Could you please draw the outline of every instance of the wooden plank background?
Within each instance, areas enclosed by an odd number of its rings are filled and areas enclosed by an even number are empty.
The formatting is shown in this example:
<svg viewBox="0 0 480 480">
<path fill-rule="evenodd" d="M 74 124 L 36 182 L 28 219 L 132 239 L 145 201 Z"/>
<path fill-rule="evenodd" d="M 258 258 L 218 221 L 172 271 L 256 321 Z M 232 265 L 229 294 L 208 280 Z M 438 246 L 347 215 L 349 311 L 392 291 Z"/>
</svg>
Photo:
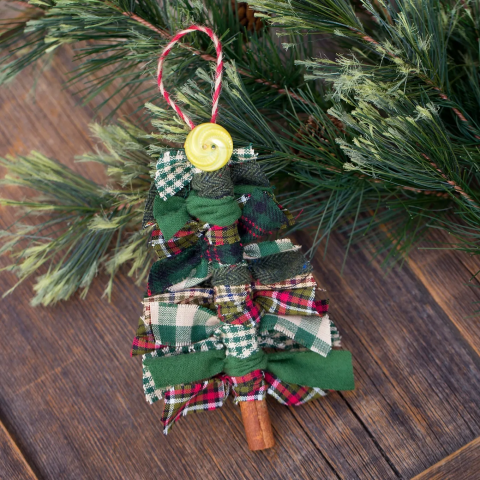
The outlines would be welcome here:
<svg viewBox="0 0 480 480">
<path fill-rule="evenodd" d="M 134 286 L 128 276 L 119 275 L 111 304 L 101 298 L 106 279 L 100 275 L 86 300 L 75 299 L 51 308 L 31 308 L 32 282 L 26 282 L 0 303 L 0 322 L 5 345 L 0 350 L 0 479 L 117 479 L 178 478 L 241 479 L 245 478 L 408 479 L 420 474 L 421 480 L 447 478 L 453 472 L 462 472 L 456 479 L 478 478 L 480 422 L 480 331 L 477 318 L 470 318 L 480 291 L 466 285 L 476 268 L 474 259 L 452 252 L 425 250 L 414 252 L 408 264 L 386 276 L 379 263 L 364 251 L 351 253 L 343 277 L 340 273 L 345 241 L 340 235 L 333 235 L 326 258 L 320 252 L 313 261 L 318 282 L 328 290 L 335 320 L 343 335 L 344 346 L 353 353 L 356 382 L 355 392 L 335 393 L 302 407 L 288 408 L 268 400 L 277 445 L 274 449 L 257 453 L 248 452 L 238 409 L 230 402 L 222 409 L 182 418 L 166 438 L 161 432 L 160 405 L 148 406 L 142 392 L 140 360 L 128 357 L 141 306 L 142 289 Z M 74 163 L 73 157 L 92 149 L 95 142 L 88 135 L 88 124 L 94 115 L 90 108 L 77 107 L 69 88 L 63 89 L 63 74 L 70 68 L 71 50 L 65 48 L 37 81 L 35 96 L 30 92 L 36 78 L 30 70 L 0 91 L 0 155 L 26 154 L 34 149 L 56 158 L 101 183 L 105 177 L 100 166 Z M 0 275 L 0 290 L 7 291 L 16 280 L 9 272 Z M 2 229 L 15 219 L 12 209 L 0 208 Z M 295 236 L 307 249 L 312 240 L 305 233 Z M 11 189 L 0 193 L 21 196 L 22 192 Z"/>
</svg>

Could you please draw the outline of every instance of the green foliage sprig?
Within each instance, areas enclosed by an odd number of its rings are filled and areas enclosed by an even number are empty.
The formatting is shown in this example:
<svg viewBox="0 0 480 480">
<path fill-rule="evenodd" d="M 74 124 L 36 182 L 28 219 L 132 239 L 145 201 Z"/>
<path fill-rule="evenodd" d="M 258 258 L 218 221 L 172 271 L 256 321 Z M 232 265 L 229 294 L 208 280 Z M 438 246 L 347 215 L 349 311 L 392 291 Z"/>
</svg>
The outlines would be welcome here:
<svg viewBox="0 0 480 480">
<path fill-rule="evenodd" d="M 239 23 L 230 1 L 207 0 L 203 2 L 138 0 L 134 1 L 38 2 L 23 30 L 20 21 L 0 38 L 0 45 L 6 53 L 0 65 L 0 82 L 12 79 L 28 65 L 68 42 L 77 45 L 78 68 L 68 80 L 80 87 L 85 103 L 105 92 L 111 115 L 125 102 L 137 99 L 147 103 L 155 131 L 151 134 L 128 125 L 93 127 L 105 150 L 86 155 L 83 159 L 105 164 L 113 188 L 89 183 L 72 172 L 60 175 L 60 165 L 37 154 L 4 161 L 8 183 L 23 182 L 25 170 L 38 171 L 26 186 L 40 192 L 42 200 L 3 203 L 53 215 L 44 226 L 25 227 L 3 233 L 16 260 L 12 267 L 22 279 L 48 263 L 48 275 L 39 279 L 35 301 L 46 304 L 69 297 L 77 288 L 87 289 L 95 273 L 103 267 L 112 276 L 125 263 L 132 265 L 130 273 L 144 279 L 150 260 L 145 246 L 146 232 L 139 232 L 143 205 L 151 180 L 149 173 L 160 152 L 172 145 L 182 144 L 188 131 L 158 97 L 154 78 L 157 56 L 176 30 L 195 22 L 211 26 L 222 38 L 228 62 L 219 122 L 231 132 L 237 145 L 253 144 L 263 165 L 276 184 L 278 197 L 299 217 L 296 228 L 310 228 L 315 236 L 312 251 L 337 228 L 347 233 L 347 248 L 366 237 L 374 240 L 378 253 L 389 265 L 401 260 L 433 229 L 443 229 L 452 235 L 445 248 L 456 248 L 477 255 L 480 230 L 479 146 L 480 142 L 480 55 L 479 51 L 480 11 L 478 1 L 424 0 L 305 0 L 250 0 L 250 4 L 270 27 L 259 34 L 248 34 Z M 169 77 L 175 80 L 177 98 L 197 122 L 208 120 L 211 75 L 204 68 L 213 53 L 209 40 L 200 35 L 186 38 L 167 63 Z M 313 57 L 314 39 L 327 37 L 337 54 Z M 57 197 L 44 185 L 46 177 L 55 179 Z M 275 39 L 275 34 L 288 36 L 283 49 Z M 49 229 L 57 229 L 56 235 L 44 233 Z M 70 221 L 69 212 L 75 212 L 75 222 Z"/>
</svg>

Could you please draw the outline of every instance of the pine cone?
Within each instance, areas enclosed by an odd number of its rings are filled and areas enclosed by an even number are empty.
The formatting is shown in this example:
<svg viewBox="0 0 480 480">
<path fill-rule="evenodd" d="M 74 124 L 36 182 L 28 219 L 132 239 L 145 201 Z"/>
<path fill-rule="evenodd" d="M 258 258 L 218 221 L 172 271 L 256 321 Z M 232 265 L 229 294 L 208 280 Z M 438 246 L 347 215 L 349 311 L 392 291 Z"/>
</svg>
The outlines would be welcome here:
<svg viewBox="0 0 480 480">
<path fill-rule="evenodd" d="M 232 8 L 233 12 L 237 14 L 240 24 L 246 28 L 248 32 L 258 32 L 264 27 L 263 22 L 261 18 L 255 18 L 254 15 L 257 12 L 248 6 L 247 2 L 236 2 L 235 0 L 231 0 Z"/>
</svg>

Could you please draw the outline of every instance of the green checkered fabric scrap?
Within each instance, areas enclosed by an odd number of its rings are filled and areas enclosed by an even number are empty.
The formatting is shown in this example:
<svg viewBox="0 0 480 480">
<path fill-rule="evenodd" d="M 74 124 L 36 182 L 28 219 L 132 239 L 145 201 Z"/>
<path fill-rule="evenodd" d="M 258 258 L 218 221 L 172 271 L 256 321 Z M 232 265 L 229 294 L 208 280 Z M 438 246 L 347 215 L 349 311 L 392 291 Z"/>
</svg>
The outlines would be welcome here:
<svg viewBox="0 0 480 480">
<path fill-rule="evenodd" d="M 186 185 L 190 182 L 196 169 L 188 160 L 184 150 L 167 150 L 158 160 L 156 165 L 155 182 L 158 194 L 162 200 L 166 200 L 182 189 Z"/>
<path fill-rule="evenodd" d="M 257 330 L 255 324 L 249 324 L 235 325 L 223 324 L 215 333 L 215 337 L 225 345 L 226 351 L 226 355 L 238 358 L 244 359 L 259 351 L 257 336 Z"/>
<path fill-rule="evenodd" d="M 197 305 L 180 305 L 165 303 L 155 302 L 150 304 L 151 328 L 156 342 L 162 345 L 178 346 L 187 345 L 203 340 L 211 336 L 218 326 L 220 321 L 215 312 Z"/>
<path fill-rule="evenodd" d="M 292 338 L 280 332 L 259 332 L 258 339 L 260 349 L 261 348 L 269 348 L 278 350 L 293 351 L 306 351 L 307 349 L 294 341 Z"/>
<path fill-rule="evenodd" d="M 261 320 L 259 329 L 262 334 L 271 331 L 281 332 L 290 337 L 296 342 L 323 356 L 327 356 L 332 348 L 332 344 L 331 323 L 328 314 L 321 316 L 308 316 L 278 315 L 266 314 Z"/>
<path fill-rule="evenodd" d="M 256 159 L 258 155 L 254 150 L 251 144 L 245 147 L 240 147 L 233 149 L 232 157 L 229 163 L 232 164 L 247 162 Z"/>
<path fill-rule="evenodd" d="M 249 244 L 244 247 L 244 259 L 253 259 L 263 257 L 274 254 L 292 250 L 295 251 L 300 250 L 301 246 L 295 245 L 288 239 L 282 239 L 274 241 L 267 241 L 256 243 Z"/>
<path fill-rule="evenodd" d="M 148 403 L 152 404 L 157 401 L 162 399 L 162 390 L 156 389 L 155 384 L 149 370 L 145 365 L 142 369 L 143 375 L 143 386 L 145 397 Z"/>
</svg>

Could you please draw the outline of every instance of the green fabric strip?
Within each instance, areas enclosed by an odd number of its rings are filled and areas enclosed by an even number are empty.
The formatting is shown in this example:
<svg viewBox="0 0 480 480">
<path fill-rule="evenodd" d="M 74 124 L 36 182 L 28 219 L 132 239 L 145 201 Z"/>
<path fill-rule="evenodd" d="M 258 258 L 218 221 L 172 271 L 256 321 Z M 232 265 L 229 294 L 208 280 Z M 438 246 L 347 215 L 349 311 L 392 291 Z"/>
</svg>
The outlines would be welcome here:
<svg viewBox="0 0 480 480">
<path fill-rule="evenodd" d="M 235 198 L 231 196 L 224 197 L 219 199 L 206 198 L 198 196 L 197 192 L 191 191 L 186 201 L 188 211 L 190 215 L 199 219 L 203 222 L 218 226 L 225 227 L 234 223 L 241 216 L 242 211 Z"/>
<path fill-rule="evenodd" d="M 167 357 L 155 358 L 148 358 L 144 359 L 144 364 L 149 370 L 157 389 L 164 388 L 170 386 L 195 382 L 210 378 L 222 372 L 225 360 L 225 350 L 211 350 L 204 352 L 199 352 L 182 355 L 175 355 Z"/>
<path fill-rule="evenodd" d="M 351 352 L 340 350 L 331 351 L 327 357 L 323 357 L 313 352 L 289 352 L 271 353 L 259 352 L 246 359 L 240 359 L 233 357 L 226 358 L 224 349 L 158 358 L 148 358 L 144 360 L 144 365 L 148 368 L 157 389 L 208 379 L 222 372 L 226 373 L 232 376 L 242 376 L 256 369 L 267 370 L 285 382 L 300 385 L 319 388 L 323 390 L 354 390 L 354 384 Z"/>
<path fill-rule="evenodd" d="M 173 196 L 164 201 L 160 196 L 156 196 L 154 202 L 153 211 L 153 215 L 166 241 L 172 238 L 191 218 L 187 210 L 187 205 L 184 198 L 177 196 Z"/>
<path fill-rule="evenodd" d="M 228 375 L 236 377 L 246 375 L 251 372 L 258 369 L 263 370 L 267 369 L 268 357 L 263 350 L 261 350 L 245 358 L 241 358 L 230 356 L 226 356 L 223 367 L 223 371 Z"/>
<path fill-rule="evenodd" d="M 352 357 L 350 351 L 340 350 L 333 350 L 325 358 L 313 352 L 284 352 L 268 354 L 268 363 L 267 370 L 286 382 L 305 386 L 321 388 L 323 390 L 340 390 L 345 391 L 354 389 L 354 382 L 352 361 Z"/>
</svg>

